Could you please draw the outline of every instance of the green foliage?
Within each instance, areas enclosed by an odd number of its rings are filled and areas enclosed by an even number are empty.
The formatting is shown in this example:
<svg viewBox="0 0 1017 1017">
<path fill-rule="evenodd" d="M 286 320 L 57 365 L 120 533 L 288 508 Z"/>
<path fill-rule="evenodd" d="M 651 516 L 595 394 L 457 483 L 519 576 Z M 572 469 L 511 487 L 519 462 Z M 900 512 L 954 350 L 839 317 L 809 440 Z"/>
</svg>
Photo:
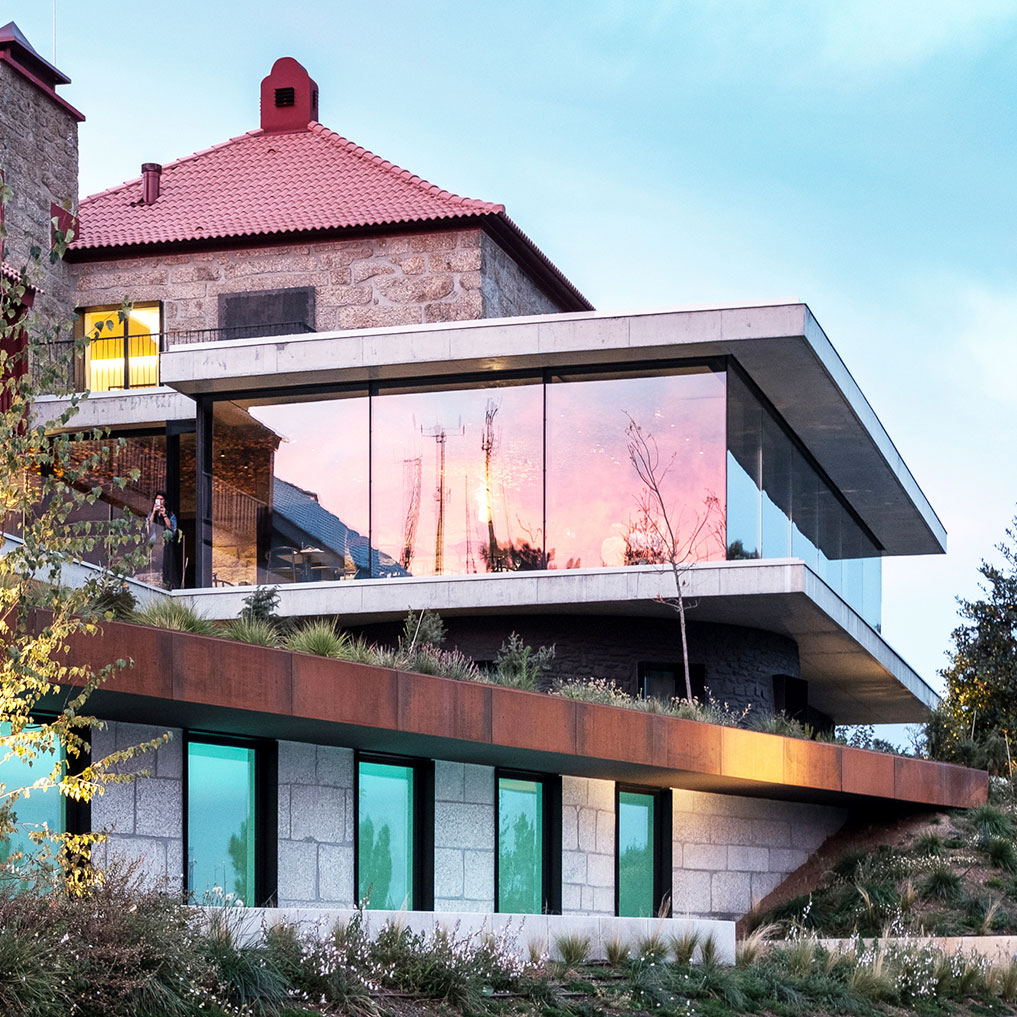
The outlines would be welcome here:
<svg viewBox="0 0 1017 1017">
<path fill-rule="evenodd" d="M 492 678 L 497 684 L 533 691 L 537 689 L 539 681 L 549 668 L 555 656 L 555 647 L 551 645 L 536 649 L 524 643 L 521 637 L 513 631 L 502 645 L 494 663 Z"/>
<path fill-rule="evenodd" d="M 278 647 L 281 642 L 279 631 L 271 620 L 243 614 L 238 618 L 231 620 L 224 628 L 222 632 L 227 638 L 250 644 L 271 647 Z"/>
<path fill-rule="evenodd" d="M 578 967 L 586 963 L 590 955 L 591 943 L 589 938 L 581 935 L 564 935 L 557 937 L 554 941 L 554 947 L 563 965 L 569 968 Z"/>
<path fill-rule="evenodd" d="M 404 621 L 403 629 L 398 641 L 398 650 L 408 653 L 412 653 L 418 648 L 427 645 L 438 647 L 444 642 L 446 631 L 443 623 L 438 613 L 430 610 L 419 612 L 410 611 Z"/>
<path fill-rule="evenodd" d="M 997 807 L 989 804 L 985 804 L 970 810 L 965 816 L 966 823 L 972 827 L 979 837 L 983 838 L 994 837 L 1002 837 L 1013 838 L 1015 834 L 1015 827 L 1013 819 Z"/>
<path fill-rule="evenodd" d="M 162 597 L 134 613 L 131 620 L 137 623 L 165 629 L 203 635 L 218 635 L 219 631 L 214 622 L 197 612 L 188 605 L 169 597 Z"/>
<path fill-rule="evenodd" d="M 983 560 L 980 566 L 982 596 L 975 600 L 958 599 L 962 622 L 952 634 L 953 648 L 949 666 L 942 672 L 947 688 L 943 706 L 926 729 L 926 749 L 932 757 L 967 763 L 978 763 L 998 772 L 1009 774 L 1017 725 L 1017 522 L 1015 518 L 1014 525 L 1006 530 L 1005 539 L 997 547 L 1003 561 L 998 565 Z"/>
<path fill-rule="evenodd" d="M 312 620 L 289 633 L 285 641 L 286 648 L 292 651 L 337 659 L 342 658 L 346 647 L 350 641 L 349 634 L 337 632 L 334 623 L 321 620 Z"/>
<path fill-rule="evenodd" d="M 1017 872 L 1017 852 L 1011 839 L 1004 836 L 993 836 L 982 842 L 982 847 L 992 864 L 996 867 L 1011 872 Z"/>
<path fill-rule="evenodd" d="M 276 610 L 279 606 L 280 598 L 277 586 L 258 586 L 253 592 L 243 599 L 244 606 L 241 613 L 241 618 L 249 621 L 272 622 L 277 620 Z"/>
<path fill-rule="evenodd" d="M 925 898 L 943 901 L 957 901 L 962 894 L 962 887 L 959 875 L 951 869 L 944 865 L 938 865 L 928 873 L 920 886 L 921 893 Z"/>
<path fill-rule="evenodd" d="M 928 831 L 920 836 L 916 841 L 914 847 L 915 852 L 920 855 L 937 857 L 942 855 L 945 847 L 944 840 L 940 835 L 932 831 Z"/>
</svg>

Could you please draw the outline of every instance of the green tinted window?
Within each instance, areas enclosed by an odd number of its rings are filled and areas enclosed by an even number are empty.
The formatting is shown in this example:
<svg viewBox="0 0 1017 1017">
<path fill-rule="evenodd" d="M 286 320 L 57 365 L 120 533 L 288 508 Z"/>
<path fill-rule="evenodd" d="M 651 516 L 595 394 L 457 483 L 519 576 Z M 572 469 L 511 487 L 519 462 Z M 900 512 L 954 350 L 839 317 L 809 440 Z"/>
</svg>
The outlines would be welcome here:
<svg viewBox="0 0 1017 1017">
<path fill-rule="evenodd" d="M 629 792 L 618 792 L 618 915 L 633 917 L 652 917 L 655 913 L 654 888 L 654 795 Z"/>
<path fill-rule="evenodd" d="M 361 761 L 359 765 L 358 824 L 358 899 L 368 901 L 367 907 L 379 909 L 413 908 L 413 803 L 414 771 L 412 766 L 407 766 Z"/>
<path fill-rule="evenodd" d="M 500 778 L 498 804 L 499 839 L 498 858 L 498 911 L 505 912 L 540 914 L 543 909 L 543 785 L 538 781 Z"/>
<path fill-rule="evenodd" d="M 36 790 L 31 792 L 29 797 L 22 796 L 15 804 L 17 827 L 8 838 L 0 838 L 0 864 L 7 862 L 12 854 L 19 852 L 29 854 L 37 849 L 28 835 L 34 831 L 41 831 L 45 825 L 50 831 L 61 833 L 65 831 L 65 800 L 55 787 L 44 791 Z M 51 772 L 55 757 L 44 752 L 34 761 L 34 765 L 15 755 L 4 761 L 0 767 L 0 781 L 4 786 L 4 793 L 29 786 Z M 7 737 L 10 733 L 10 725 L 5 722 L 0 728 L 0 734 Z"/>
<path fill-rule="evenodd" d="M 193 891 L 196 902 L 202 903 L 208 895 L 217 896 L 214 887 L 221 889 L 222 894 L 233 894 L 245 904 L 255 904 L 255 749 L 246 747 L 189 742 L 187 763 L 188 797 L 187 889 Z"/>
</svg>

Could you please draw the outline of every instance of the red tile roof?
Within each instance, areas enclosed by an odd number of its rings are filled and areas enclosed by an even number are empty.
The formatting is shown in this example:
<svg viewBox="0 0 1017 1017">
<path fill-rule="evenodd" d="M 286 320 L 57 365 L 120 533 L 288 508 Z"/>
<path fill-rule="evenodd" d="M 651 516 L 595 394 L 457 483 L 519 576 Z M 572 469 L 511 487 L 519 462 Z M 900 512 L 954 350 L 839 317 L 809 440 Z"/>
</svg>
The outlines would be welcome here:
<svg viewBox="0 0 1017 1017">
<path fill-rule="evenodd" d="M 304 132 L 272 133 L 256 130 L 163 167 L 159 197 L 150 205 L 141 204 L 141 177 L 82 200 L 79 206 L 79 233 L 70 246 L 72 251 L 337 229 L 503 215 L 505 206 L 453 195 L 390 163 L 313 121 Z"/>
</svg>

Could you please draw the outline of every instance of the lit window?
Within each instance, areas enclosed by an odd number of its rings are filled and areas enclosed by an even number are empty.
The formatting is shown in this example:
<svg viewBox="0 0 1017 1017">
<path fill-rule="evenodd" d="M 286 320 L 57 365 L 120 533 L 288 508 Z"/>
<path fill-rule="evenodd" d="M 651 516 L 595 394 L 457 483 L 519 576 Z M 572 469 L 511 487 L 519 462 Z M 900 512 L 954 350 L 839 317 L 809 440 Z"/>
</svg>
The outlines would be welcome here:
<svg viewBox="0 0 1017 1017">
<path fill-rule="evenodd" d="M 256 750 L 249 746 L 190 741 L 187 746 L 187 889 L 192 892 L 196 903 L 216 902 L 219 897 L 227 898 L 231 895 L 245 904 L 257 903 L 257 881 L 256 832 L 258 817 L 256 807 Z"/>
<path fill-rule="evenodd" d="M 159 356 L 160 308 L 158 304 L 134 305 L 125 321 L 121 321 L 117 310 L 104 309 L 86 310 L 83 316 L 84 335 L 90 340 L 85 352 L 85 385 L 91 391 L 107 391 L 126 388 L 151 387 L 159 384 Z"/>
<path fill-rule="evenodd" d="M 664 792 L 619 790 L 617 794 L 617 845 L 616 860 L 617 914 L 629 917 L 654 917 L 665 904 L 670 881 L 670 852 L 662 850 L 662 845 L 670 845 L 670 824 L 668 820 L 670 796 Z"/>
<path fill-rule="evenodd" d="M 545 908 L 544 821 L 544 789 L 542 781 L 500 777 L 498 783 L 498 847 L 497 908 L 501 912 L 540 914 Z"/>
</svg>

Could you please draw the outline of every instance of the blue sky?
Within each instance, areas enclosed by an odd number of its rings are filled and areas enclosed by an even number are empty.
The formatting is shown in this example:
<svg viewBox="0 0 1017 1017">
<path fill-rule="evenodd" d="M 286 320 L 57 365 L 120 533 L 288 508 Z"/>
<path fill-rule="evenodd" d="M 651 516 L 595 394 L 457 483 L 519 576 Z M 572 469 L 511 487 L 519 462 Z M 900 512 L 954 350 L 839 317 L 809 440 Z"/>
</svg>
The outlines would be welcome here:
<svg viewBox="0 0 1017 1017">
<path fill-rule="evenodd" d="M 949 555 L 888 561 L 884 568 L 884 635 L 923 675 L 935 682 L 956 618 L 954 595 L 976 593 L 976 565 L 1002 537 L 1017 501 L 1017 133 L 1017 6 L 1010 2 L 664 2 L 422 3 L 396 0 L 361 3 L 179 0 L 165 5 L 57 0 L 57 65 L 74 80 L 62 93 L 88 116 L 80 133 L 83 195 L 136 176 L 143 161 L 166 162 L 258 126 L 258 83 L 279 55 L 296 56 L 320 85 L 320 119 L 335 130 L 451 191 L 506 204 L 510 214 L 601 310 L 794 297 L 807 302 L 851 370 L 949 531 Z M 0 20 L 14 19 L 42 54 L 51 57 L 51 0 L 15 0 L 2 5 Z"/>
</svg>

